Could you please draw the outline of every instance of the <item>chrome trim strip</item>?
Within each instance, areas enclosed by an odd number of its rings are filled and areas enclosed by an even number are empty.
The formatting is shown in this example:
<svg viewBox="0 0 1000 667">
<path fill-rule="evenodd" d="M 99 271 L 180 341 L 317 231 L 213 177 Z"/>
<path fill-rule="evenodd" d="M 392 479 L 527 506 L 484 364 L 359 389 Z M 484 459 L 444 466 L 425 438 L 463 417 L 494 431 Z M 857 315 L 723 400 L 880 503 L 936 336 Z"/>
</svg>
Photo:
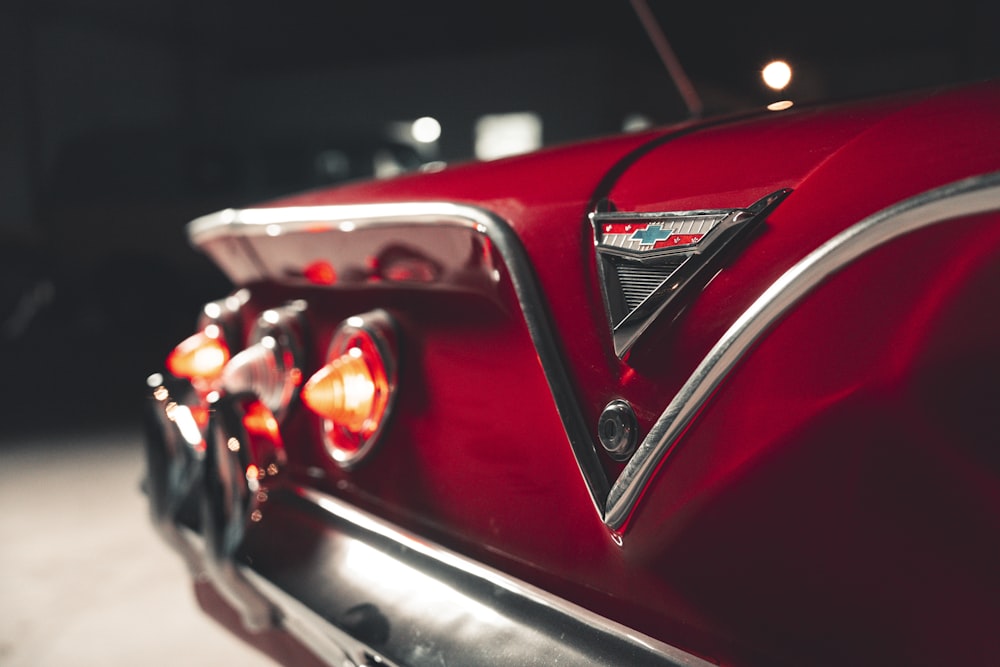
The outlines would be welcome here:
<svg viewBox="0 0 1000 667">
<path fill-rule="evenodd" d="M 236 563 L 234 571 L 253 589 L 255 595 L 259 595 L 270 603 L 276 612 L 275 625 L 287 632 L 307 648 L 318 658 L 332 667 L 347 667 L 356 663 L 364 665 L 363 658 L 375 656 L 380 666 L 395 667 L 393 663 L 327 621 L 300 602 L 283 591 L 270 581 L 247 566 Z M 178 534 L 197 559 L 197 569 L 192 573 L 198 581 L 208 582 L 232 607 L 234 602 L 220 587 L 220 583 L 207 572 L 205 566 L 209 559 L 203 535 L 185 526 L 177 526 Z"/>
<path fill-rule="evenodd" d="M 826 242 L 784 273 L 741 315 L 702 361 L 654 425 L 611 489 L 605 515 L 605 524 L 615 532 L 622 529 L 644 489 L 660 465 L 715 390 L 761 337 L 794 305 L 831 275 L 868 252 L 903 235 L 941 222 L 1000 209 L 1000 171 L 956 182 L 912 197 L 862 220 Z"/>
<path fill-rule="evenodd" d="M 387 667 L 395 667 L 395 663 L 329 622 L 320 615 L 284 591 L 268 579 L 247 566 L 240 566 L 240 571 L 247 581 L 277 609 L 280 616 L 279 626 L 305 646 L 318 658 L 332 667 L 345 667 L 374 664 Z"/>
<path fill-rule="evenodd" d="M 312 206 L 248 209 L 227 209 L 195 219 L 188 226 L 188 234 L 193 243 L 200 245 L 220 236 L 257 236 L 323 230 L 350 232 L 372 227 L 397 226 L 401 227 L 448 223 L 454 226 L 473 229 L 485 235 L 494 230 L 500 218 L 483 209 L 446 202 L 417 202 L 409 203 Z"/>
<path fill-rule="evenodd" d="M 303 320 L 304 302 L 298 301 L 267 310 L 260 314 L 250 333 L 246 347 L 235 353 L 223 368 L 220 385 L 228 393 L 248 393 L 259 398 L 279 422 L 283 421 L 296 398 L 296 393 L 306 359 Z"/>
<path fill-rule="evenodd" d="M 193 220 L 188 228 L 191 241 L 198 246 L 222 236 L 257 236 L 321 230 L 352 232 L 368 228 L 394 226 L 448 225 L 471 229 L 488 237 L 505 262 L 527 326 L 558 413 L 595 507 L 602 518 L 610 486 L 600 462 L 594 442 L 579 407 L 534 277 L 533 271 L 518 237 L 503 218 L 481 208 L 444 202 L 424 202 L 365 205 L 347 205 L 261 209 L 229 209 Z"/>
<path fill-rule="evenodd" d="M 360 535 L 377 536 L 390 542 L 394 548 L 390 550 L 380 548 L 383 552 L 401 554 L 413 553 L 430 560 L 436 579 L 447 584 L 454 576 L 441 573 L 460 573 L 510 594 L 517 599 L 552 611 L 561 616 L 571 618 L 595 632 L 632 646 L 645 653 L 647 658 L 683 667 L 706 667 L 712 663 L 618 623 L 502 572 L 479 563 L 427 540 L 408 533 L 400 528 L 328 494 L 308 488 L 296 488 L 294 493 L 336 522 L 344 522 L 361 531 Z M 280 598 L 271 598 L 286 615 L 292 610 Z M 273 587 L 263 592 L 270 593 L 281 589 Z M 361 537 L 352 537 L 347 539 L 369 541 Z M 338 631 L 338 636 L 334 641 L 342 646 Z M 493 598 L 503 598 L 494 591 Z M 281 597 L 288 597 L 288 593 L 282 593 Z"/>
<path fill-rule="evenodd" d="M 489 664 L 528 664 L 522 660 L 531 656 L 537 664 L 546 664 L 553 658 L 571 658 L 573 664 L 614 665 L 619 659 L 638 660 L 634 663 L 678 667 L 710 667 L 714 664 L 673 646 L 643 634 L 543 590 L 408 533 L 337 498 L 312 489 L 299 487 L 290 491 L 308 507 L 324 516 L 341 549 L 374 549 L 388 563 L 398 563 L 400 567 L 415 567 L 423 559 L 424 565 L 419 567 L 440 590 L 448 589 L 473 605 L 482 597 L 485 605 L 497 603 L 496 617 L 483 613 L 482 629 L 507 640 L 520 642 L 516 647 L 494 646 Z M 290 634 L 331 667 L 375 664 L 391 666 L 398 663 L 362 639 L 356 637 L 249 564 L 237 561 L 227 561 L 233 572 L 257 596 L 274 610 L 274 624 Z M 381 607 L 397 630 L 415 633 L 425 647 L 434 645 L 435 612 L 452 611 L 433 608 L 434 596 L 430 594 L 426 600 L 417 600 L 429 622 L 425 629 L 396 626 L 406 618 L 395 616 L 389 606 Z M 351 573 L 318 564 L 315 571 L 322 577 L 338 573 L 340 578 L 322 579 L 322 595 L 356 595 L 358 582 L 351 579 Z M 437 664 L 449 657 L 461 660 L 455 664 L 482 664 L 488 637 L 476 634 L 468 652 L 463 655 L 428 653 L 420 664 Z M 202 563 L 210 561 L 203 535 L 181 525 L 177 530 Z M 572 642 L 583 640 L 587 641 L 602 648 L 601 655 L 580 652 L 585 648 Z M 222 594 L 229 581 L 220 581 L 210 569 L 205 578 Z M 560 624 L 564 636 L 551 632 L 552 620 L 546 613 L 568 621 Z M 515 610 L 516 616 L 502 623 L 504 610 Z M 451 629 L 460 633 L 476 628 L 457 624 Z M 530 626 L 532 617 L 542 625 Z M 243 604 L 226 596 L 230 604 Z M 546 612 L 531 612 L 532 607 Z M 420 645 L 413 649 L 419 655 Z"/>
</svg>

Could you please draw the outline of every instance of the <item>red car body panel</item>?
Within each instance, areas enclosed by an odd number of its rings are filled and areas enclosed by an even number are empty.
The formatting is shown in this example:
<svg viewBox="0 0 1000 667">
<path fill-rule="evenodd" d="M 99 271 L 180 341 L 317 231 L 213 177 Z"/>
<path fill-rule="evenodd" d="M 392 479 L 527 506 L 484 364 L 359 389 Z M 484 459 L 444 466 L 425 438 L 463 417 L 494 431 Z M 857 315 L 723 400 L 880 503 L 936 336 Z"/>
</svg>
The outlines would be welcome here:
<svg viewBox="0 0 1000 667">
<path fill-rule="evenodd" d="M 290 479 L 344 500 L 446 547 L 663 642 L 722 664 L 985 664 L 1000 657 L 1000 462 L 993 425 L 1000 371 L 1000 211 L 995 209 L 909 233 L 872 249 L 816 285 L 776 320 L 736 364 L 663 459 L 622 528 L 609 532 L 585 486 L 502 258 L 487 243 L 480 263 L 500 272 L 495 288 L 470 278 L 466 290 L 377 284 L 331 289 L 281 281 L 313 262 L 339 255 L 318 236 L 209 238 L 200 244 L 251 297 L 244 311 L 246 330 L 260 311 L 293 299 L 306 299 L 311 358 L 322 359 L 335 324 L 374 307 L 389 309 L 400 323 L 400 393 L 393 420 L 373 456 L 357 469 L 342 470 L 323 451 L 316 420 L 302 409 L 281 426 Z M 607 402 L 624 398 L 634 407 L 641 434 L 646 434 L 717 343 L 769 287 L 821 245 L 870 216 L 941 186 L 1000 171 L 1000 86 L 987 84 L 827 108 L 820 107 L 686 125 L 425 174 L 312 192 L 269 203 L 264 209 L 404 202 L 453 202 L 489 210 L 507 222 L 523 245 L 584 421 L 595 426 Z M 784 188 L 792 191 L 702 286 L 684 292 L 682 308 L 654 322 L 623 360 L 613 352 L 588 215 L 605 198 L 622 211 L 651 212 L 741 208 Z M 267 512 L 246 537 L 261 559 L 276 562 L 291 555 L 267 542 Z M 612 483 L 626 466 L 603 456 L 601 466 Z M 462 236 L 438 231 L 433 243 L 463 247 Z"/>
</svg>

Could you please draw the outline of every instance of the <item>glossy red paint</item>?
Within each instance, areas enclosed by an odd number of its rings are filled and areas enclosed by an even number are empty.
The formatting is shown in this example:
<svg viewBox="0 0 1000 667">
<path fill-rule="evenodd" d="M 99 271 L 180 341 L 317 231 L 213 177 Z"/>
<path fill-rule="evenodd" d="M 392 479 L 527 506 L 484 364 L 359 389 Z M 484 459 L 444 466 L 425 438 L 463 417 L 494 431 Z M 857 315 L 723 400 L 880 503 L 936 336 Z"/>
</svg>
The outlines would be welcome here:
<svg viewBox="0 0 1000 667">
<path fill-rule="evenodd" d="M 723 636 L 741 641 L 746 654 L 761 662 L 800 662 L 812 653 L 829 660 L 885 664 L 977 663 L 1000 647 L 987 626 L 1000 617 L 1000 604 L 992 594 L 1000 585 L 995 563 L 1000 554 L 1000 496 L 997 492 L 998 459 L 983 454 L 992 449 L 990 380 L 1000 368 L 992 342 L 1000 332 L 1000 320 L 982 306 L 1000 295 L 1000 216 L 993 214 L 920 232 L 872 253 L 833 278 L 773 329 L 725 384 L 663 467 L 639 508 L 626 543 L 633 570 L 654 573 L 711 619 Z M 886 266 L 909 266 L 916 260 L 922 265 L 919 274 L 886 275 Z"/>
<path fill-rule="evenodd" d="M 596 513 L 580 476 L 502 261 L 489 247 L 476 249 L 483 265 L 501 272 L 497 287 L 435 290 L 394 282 L 334 292 L 311 285 L 277 286 L 264 281 L 245 248 L 224 238 L 205 246 L 253 295 L 247 309 L 255 313 L 291 298 L 305 298 L 314 364 L 318 368 L 333 328 L 346 317 L 378 307 L 390 311 L 400 324 L 400 388 L 396 411 L 379 449 L 367 465 L 345 472 L 326 456 L 315 416 L 299 410 L 282 427 L 290 478 L 328 492 L 437 542 L 670 644 L 726 664 L 929 664 L 979 662 L 1000 656 L 995 627 L 1000 618 L 1000 469 L 992 426 L 1000 361 L 994 345 L 1000 337 L 1000 213 L 937 224 L 875 249 L 831 277 L 776 323 L 725 381 L 661 466 L 617 545 Z M 1000 86 L 990 84 L 831 108 L 815 108 L 664 130 L 384 182 L 353 185 L 272 202 L 272 207 L 446 200 L 483 207 L 505 218 L 520 237 L 540 288 L 585 419 L 596 426 L 601 409 L 615 397 L 631 401 L 644 434 L 712 346 L 770 284 L 815 248 L 853 224 L 908 197 L 970 176 L 1000 171 Z M 783 187 L 794 191 L 703 288 L 689 295 L 677 317 L 656 322 L 624 361 L 614 356 L 598 282 L 588 212 L 606 196 L 622 211 L 662 211 L 743 207 Z M 271 261 L 282 270 L 305 249 L 288 239 Z M 612 480 L 623 466 L 602 460 Z"/>
</svg>

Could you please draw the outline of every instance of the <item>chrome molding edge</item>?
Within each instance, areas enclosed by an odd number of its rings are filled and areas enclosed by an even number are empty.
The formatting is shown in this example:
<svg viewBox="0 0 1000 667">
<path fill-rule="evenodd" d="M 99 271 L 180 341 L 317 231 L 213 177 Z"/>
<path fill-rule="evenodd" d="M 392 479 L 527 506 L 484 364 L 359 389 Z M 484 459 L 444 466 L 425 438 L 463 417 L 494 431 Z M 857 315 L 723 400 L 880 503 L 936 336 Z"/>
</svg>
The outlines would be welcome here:
<svg viewBox="0 0 1000 667">
<path fill-rule="evenodd" d="M 823 244 L 784 273 L 742 314 L 706 356 L 655 423 L 611 489 L 604 518 L 606 525 L 616 531 L 622 529 L 644 490 L 660 465 L 715 390 L 762 336 L 793 306 L 830 276 L 866 253 L 908 233 L 946 221 L 1000 209 L 1000 171 L 969 178 L 920 194 L 865 218 Z"/>
<path fill-rule="evenodd" d="M 248 566 L 241 566 L 240 570 L 243 577 L 278 610 L 280 627 L 306 647 L 318 658 L 332 667 L 350 667 L 354 665 L 376 665 L 388 667 L 396 667 L 394 663 L 365 644 L 356 640 L 348 633 L 331 624 L 321 616 Z"/>
<path fill-rule="evenodd" d="M 535 280 L 533 271 L 518 237 L 506 221 L 489 211 L 476 207 L 445 202 L 423 202 L 364 205 L 347 205 L 261 209 L 228 209 L 194 220 L 187 229 L 192 242 L 200 246 L 215 238 L 227 236 L 259 236 L 322 230 L 349 232 L 388 226 L 453 226 L 470 229 L 489 238 L 506 265 L 527 326 L 558 413 L 596 510 L 602 518 L 610 486 L 599 459 L 595 443 L 581 412 Z"/>
<path fill-rule="evenodd" d="M 291 490 L 308 508 L 319 515 L 348 552 L 357 544 L 378 550 L 380 559 L 391 559 L 393 566 L 430 574 L 430 586 L 440 588 L 466 601 L 459 605 L 476 609 L 483 634 L 475 633 L 477 646 L 464 655 L 452 656 L 458 664 L 481 664 L 485 655 L 489 664 L 507 664 L 513 656 L 516 664 L 545 664 L 561 656 L 575 664 L 614 664 L 617 651 L 625 650 L 641 664 L 659 664 L 680 667 L 708 667 L 712 663 L 599 615 L 573 603 L 405 531 L 385 521 L 323 492 L 301 487 Z M 321 656 L 329 656 L 332 649 L 342 649 L 359 664 L 393 663 L 394 655 L 385 655 L 346 633 L 308 605 L 250 566 L 239 565 L 247 580 L 278 609 L 282 626 Z M 428 600 L 446 604 L 437 588 L 420 597 L 419 616 L 428 617 Z M 485 647 L 493 633 L 515 643 L 517 647 Z M 593 654 L 570 640 L 582 638 L 581 633 L 587 634 L 599 651 Z M 442 625 L 460 634 L 469 633 L 455 615 Z M 424 656 L 424 663 L 453 662 L 446 653 Z M 434 621 L 418 634 L 433 646 Z M 559 619 L 563 634 L 545 634 L 553 618 Z M 351 578 L 351 573 L 337 571 L 349 588 L 362 583 Z M 409 663 L 414 656 L 394 656 L 397 661 Z M 448 604 L 448 611 L 431 617 L 461 612 Z M 375 604 L 386 614 L 393 615 L 392 608 Z M 405 591 L 396 591 L 392 596 L 406 598 Z M 516 608 L 516 616 L 504 616 Z M 496 603 L 496 610 L 483 616 Z"/>
</svg>

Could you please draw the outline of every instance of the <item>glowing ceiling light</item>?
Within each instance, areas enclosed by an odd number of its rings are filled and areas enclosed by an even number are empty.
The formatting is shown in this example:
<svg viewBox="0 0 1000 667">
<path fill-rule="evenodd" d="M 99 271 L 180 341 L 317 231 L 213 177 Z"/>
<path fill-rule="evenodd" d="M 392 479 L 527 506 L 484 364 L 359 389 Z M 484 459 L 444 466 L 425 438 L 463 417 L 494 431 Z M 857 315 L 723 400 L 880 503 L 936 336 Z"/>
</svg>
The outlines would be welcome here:
<svg viewBox="0 0 1000 667">
<path fill-rule="evenodd" d="M 529 152 L 542 147 L 542 116 L 532 112 L 493 114 L 480 117 L 475 123 L 475 154 L 478 159 L 489 160 Z"/>
<path fill-rule="evenodd" d="M 786 62 L 779 60 L 775 60 L 766 65 L 762 70 L 761 75 L 764 82 L 768 87 L 774 90 L 782 90 L 788 86 L 792 77 L 792 69 Z"/>
<path fill-rule="evenodd" d="M 411 126 L 411 134 L 414 140 L 420 143 L 432 143 L 438 140 L 441 135 L 441 126 L 438 120 L 432 117 L 426 116 L 416 119 Z"/>
</svg>

